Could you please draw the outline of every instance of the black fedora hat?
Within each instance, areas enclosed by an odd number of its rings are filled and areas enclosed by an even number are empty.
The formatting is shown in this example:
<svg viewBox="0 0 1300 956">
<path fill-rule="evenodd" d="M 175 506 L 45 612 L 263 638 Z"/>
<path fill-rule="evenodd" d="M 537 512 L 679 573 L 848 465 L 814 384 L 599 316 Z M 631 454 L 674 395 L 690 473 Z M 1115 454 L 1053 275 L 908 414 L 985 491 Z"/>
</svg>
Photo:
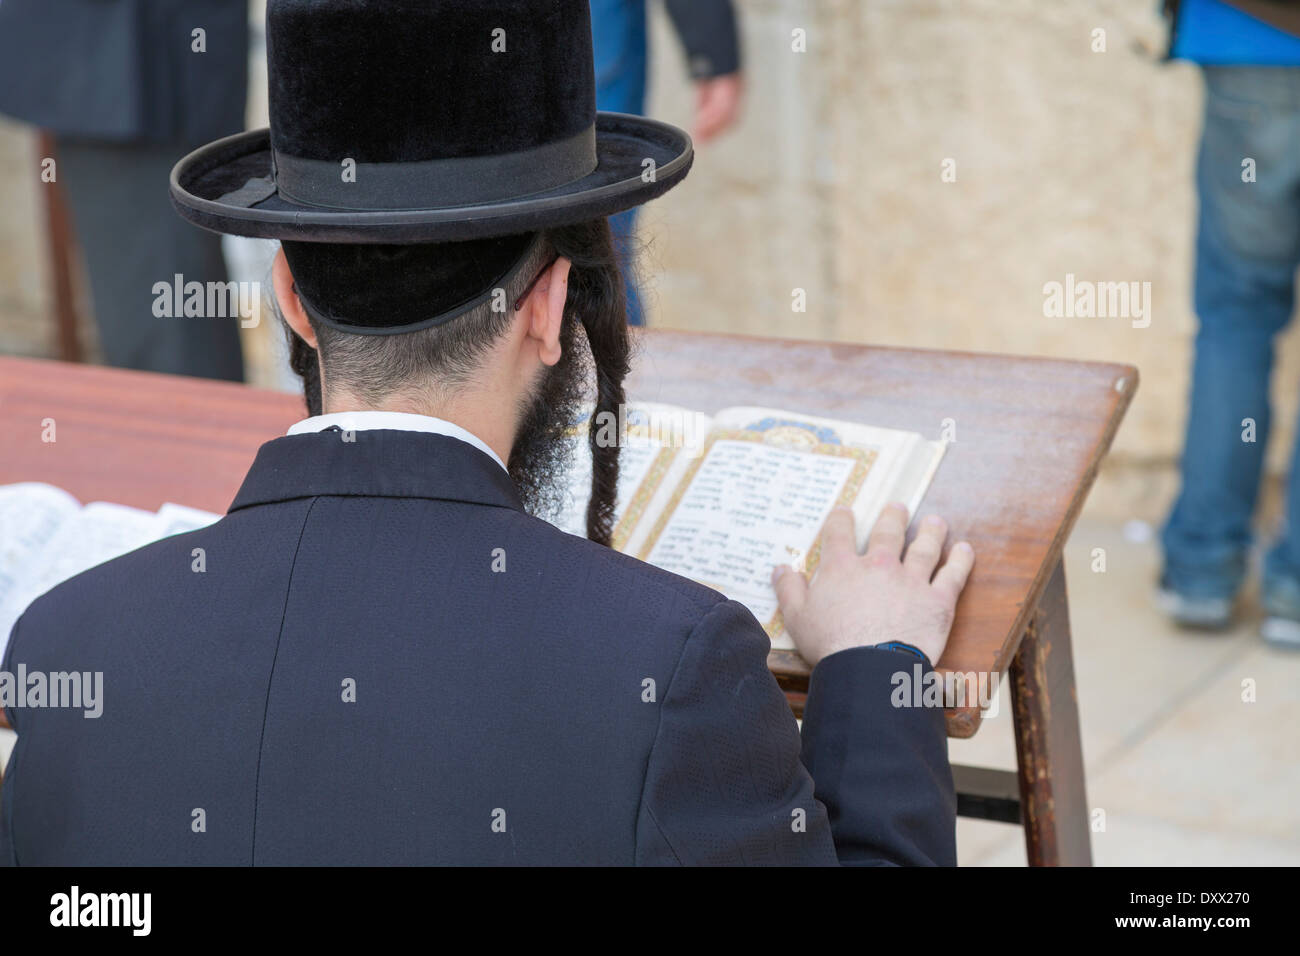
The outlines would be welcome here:
<svg viewBox="0 0 1300 956">
<path fill-rule="evenodd" d="M 687 175 L 693 156 L 690 138 L 674 126 L 639 117 L 596 112 L 590 17 L 587 0 L 270 0 L 266 14 L 271 127 L 221 139 L 184 156 L 171 173 L 171 197 L 181 216 L 210 231 L 302 242 L 361 244 L 446 243 L 509 236 L 608 216 L 661 195 Z"/>
</svg>

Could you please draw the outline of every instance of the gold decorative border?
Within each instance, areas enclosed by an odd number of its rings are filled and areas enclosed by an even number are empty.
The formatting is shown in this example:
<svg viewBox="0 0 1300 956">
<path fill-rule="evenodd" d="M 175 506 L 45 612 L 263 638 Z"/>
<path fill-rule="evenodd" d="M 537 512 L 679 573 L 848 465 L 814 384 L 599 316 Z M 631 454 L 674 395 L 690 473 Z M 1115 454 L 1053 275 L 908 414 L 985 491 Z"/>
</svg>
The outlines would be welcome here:
<svg viewBox="0 0 1300 956">
<path fill-rule="evenodd" d="M 660 513 L 650 534 L 637 556 L 642 560 L 647 560 L 675 510 L 715 443 L 720 440 L 733 440 L 775 445 L 766 440 L 767 433 L 743 429 L 715 429 L 709 433 L 702 451 L 691 464 Z M 776 445 L 797 452 L 855 459 L 855 463 L 836 501 L 834 506 L 852 506 L 878 456 L 877 450 L 824 442 L 806 448 Z M 805 563 L 805 573 L 812 576 L 820 559 L 823 533 L 819 531 Z M 764 626 L 770 638 L 779 633 L 784 626 L 778 609 Z M 721 590 L 716 585 L 701 581 L 699 583 Z"/>
<path fill-rule="evenodd" d="M 633 535 L 641 517 L 657 492 L 679 449 L 673 446 L 661 446 L 637 488 L 629 498 L 627 511 L 617 517 L 611 536 L 611 547 L 621 551 Z M 590 455 L 589 441 L 590 417 L 567 427 L 564 435 L 579 440 L 575 453 Z M 652 433 L 648 426 L 643 424 L 628 424 L 625 433 L 651 439 Z"/>
<path fill-rule="evenodd" d="M 622 551 L 634 532 L 637 525 L 663 481 L 666 474 L 676 457 L 678 449 L 662 445 L 634 493 L 629 497 L 627 510 L 618 518 L 612 534 L 611 545 L 616 550 Z"/>
</svg>

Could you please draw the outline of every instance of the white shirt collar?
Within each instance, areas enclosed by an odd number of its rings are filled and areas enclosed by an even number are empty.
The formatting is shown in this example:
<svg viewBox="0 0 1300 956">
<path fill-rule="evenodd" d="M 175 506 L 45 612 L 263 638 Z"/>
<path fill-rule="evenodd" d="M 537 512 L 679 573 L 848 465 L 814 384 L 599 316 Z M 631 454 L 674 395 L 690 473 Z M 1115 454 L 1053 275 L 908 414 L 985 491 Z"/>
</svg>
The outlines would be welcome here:
<svg viewBox="0 0 1300 956">
<path fill-rule="evenodd" d="M 468 443 L 488 455 L 505 471 L 506 466 L 495 452 L 482 440 L 467 430 L 451 422 L 439 418 L 417 414 L 381 411 L 351 411 L 314 416 L 298 422 L 291 426 L 286 434 L 290 436 L 318 432 L 337 425 L 341 430 L 350 431 L 384 429 L 422 432 L 445 435 Z"/>
</svg>

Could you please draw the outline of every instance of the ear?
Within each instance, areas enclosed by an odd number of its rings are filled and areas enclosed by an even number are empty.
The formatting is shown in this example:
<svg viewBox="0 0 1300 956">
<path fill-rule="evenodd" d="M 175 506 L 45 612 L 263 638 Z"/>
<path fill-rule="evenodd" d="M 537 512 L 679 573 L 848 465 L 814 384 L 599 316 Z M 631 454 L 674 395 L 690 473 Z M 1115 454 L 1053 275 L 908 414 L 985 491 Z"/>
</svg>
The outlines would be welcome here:
<svg viewBox="0 0 1300 956">
<path fill-rule="evenodd" d="M 567 284 L 571 266 L 570 260 L 560 257 L 543 273 L 525 301 L 523 308 L 528 320 L 527 336 L 538 342 L 539 358 L 545 365 L 554 366 L 561 358 L 560 334 L 567 297 Z"/>
<path fill-rule="evenodd" d="M 272 267 L 273 290 L 282 315 L 292 330 L 311 348 L 317 348 L 317 338 L 308 318 L 294 289 L 294 280 L 282 249 L 277 251 Z"/>
</svg>

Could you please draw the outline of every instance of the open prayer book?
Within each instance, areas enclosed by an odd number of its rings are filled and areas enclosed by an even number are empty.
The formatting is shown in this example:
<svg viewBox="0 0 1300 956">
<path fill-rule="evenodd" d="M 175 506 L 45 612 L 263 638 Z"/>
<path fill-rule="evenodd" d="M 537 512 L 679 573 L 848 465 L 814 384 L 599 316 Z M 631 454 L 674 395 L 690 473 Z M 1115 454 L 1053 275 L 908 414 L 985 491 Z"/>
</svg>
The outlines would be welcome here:
<svg viewBox="0 0 1300 956">
<path fill-rule="evenodd" d="M 819 559 L 821 529 L 832 508 L 845 504 L 853 509 L 861 551 L 880 511 L 892 501 L 902 501 L 914 515 L 944 454 L 945 442 L 928 440 L 919 434 L 754 407 L 727 408 L 712 417 L 678 406 L 646 403 L 625 406 L 621 422 L 584 420 L 573 428 L 574 450 L 565 508 L 553 521 L 565 531 L 585 536 L 591 474 L 588 429 L 596 429 L 599 440 L 622 443 L 614 547 L 659 567 L 703 583 L 746 605 L 765 628 L 775 648 L 794 648 L 782 622 L 770 575 L 774 565 L 785 563 L 812 575 Z"/>
<path fill-rule="evenodd" d="M 161 538 L 199 528 L 215 522 L 221 516 L 168 502 L 155 513 L 113 503 L 97 502 L 83 506 L 73 496 L 56 487 L 38 482 L 0 486 L 0 657 L 4 653 L 14 624 L 33 600 L 57 584 L 85 570 Z"/>
</svg>

